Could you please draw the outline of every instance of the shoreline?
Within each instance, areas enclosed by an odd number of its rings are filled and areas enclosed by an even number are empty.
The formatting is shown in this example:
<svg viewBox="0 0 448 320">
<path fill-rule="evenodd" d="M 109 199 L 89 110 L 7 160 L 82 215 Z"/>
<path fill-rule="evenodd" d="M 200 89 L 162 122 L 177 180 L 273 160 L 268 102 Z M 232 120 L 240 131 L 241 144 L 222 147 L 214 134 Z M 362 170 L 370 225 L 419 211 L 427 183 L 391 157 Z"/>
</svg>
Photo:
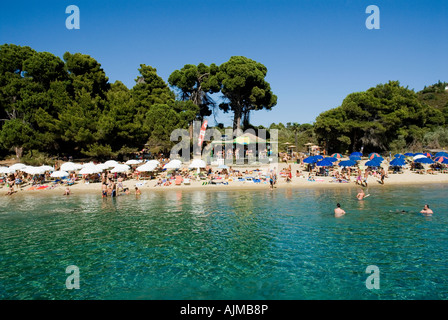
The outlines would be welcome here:
<svg viewBox="0 0 448 320">
<path fill-rule="evenodd" d="M 310 182 L 306 179 L 293 177 L 292 181 L 288 183 L 281 177 L 274 190 L 293 189 L 361 189 L 378 188 L 390 186 L 403 186 L 448 184 L 448 174 L 424 175 L 419 175 L 408 172 L 404 174 L 397 174 L 391 175 L 385 180 L 385 184 L 381 185 L 375 177 L 369 177 L 367 188 L 356 184 L 354 177 L 351 182 L 345 183 L 330 182 L 332 179 L 328 177 L 318 177 L 319 181 Z M 259 182 L 261 183 L 232 181 L 227 185 L 217 184 L 219 185 L 202 185 L 202 181 L 191 181 L 191 185 L 175 185 L 154 187 L 156 180 L 145 180 L 144 186 L 138 186 L 142 194 L 156 192 L 181 191 L 246 191 L 269 190 L 269 183 Z M 44 196 L 47 195 L 58 195 L 63 196 L 66 186 L 63 184 L 51 189 L 33 190 L 28 190 L 29 185 L 9 196 L 5 194 L 8 192 L 6 187 L 0 188 L 0 197 L 13 197 L 19 195 Z M 79 182 L 70 187 L 72 195 L 85 194 L 97 194 L 100 198 L 101 194 L 101 183 L 94 183 L 86 184 Z M 130 188 L 130 195 L 135 195 L 134 189 L 136 185 L 143 181 L 132 180 L 128 180 L 123 182 L 124 187 Z"/>
</svg>

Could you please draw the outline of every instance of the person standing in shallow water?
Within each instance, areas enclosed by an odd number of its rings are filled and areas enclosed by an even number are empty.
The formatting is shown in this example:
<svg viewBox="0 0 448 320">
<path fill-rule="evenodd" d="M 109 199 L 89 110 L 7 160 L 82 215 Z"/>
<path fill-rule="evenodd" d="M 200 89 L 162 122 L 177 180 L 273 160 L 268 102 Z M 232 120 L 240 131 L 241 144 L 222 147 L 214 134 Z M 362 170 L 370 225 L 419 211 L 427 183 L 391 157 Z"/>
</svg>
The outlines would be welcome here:
<svg viewBox="0 0 448 320">
<path fill-rule="evenodd" d="M 338 217 L 340 217 L 346 214 L 346 213 L 343 209 L 342 210 L 340 205 L 341 204 L 337 203 L 337 207 L 334 210 L 335 215 L 336 219 Z"/>
<path fill-rule="evenodd" d="M 432 216 L 433 212 L 429 207 L 429 205 L 427 204 L 425 204 L 424 209 L 421 211 L 419 212 L 421 213 L 428 216 Z"/>
</svg>

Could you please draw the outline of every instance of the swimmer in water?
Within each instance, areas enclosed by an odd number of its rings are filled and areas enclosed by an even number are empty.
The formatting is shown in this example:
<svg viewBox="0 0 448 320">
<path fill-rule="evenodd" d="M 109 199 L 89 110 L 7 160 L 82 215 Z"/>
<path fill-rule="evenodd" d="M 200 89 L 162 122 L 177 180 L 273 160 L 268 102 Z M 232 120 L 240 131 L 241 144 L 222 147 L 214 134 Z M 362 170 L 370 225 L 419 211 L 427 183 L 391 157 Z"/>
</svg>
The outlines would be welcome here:
<svg viewBox="0 0 448 320">
<path fill-rule="evenodd" d="M 357 197 L 358 200 L 363 200 L 365 196 L 364 190 L 362 189 L 360 189 L 360 190 L 356 197 Z"/>
<path fill-rule="evenodd" d="M 340 217 L 346 214 L 346 212 L 342 209 L 341 208 L 339 203 L 337 203 L 337 207 L 334 209 L 335 217 Z"/>
<path fill-rule="evenodd" d="M 429 205 L 427 204 L 425 204 L 424 209 L 421 211 L 419 212 L 427 216 L 432 216 L 433 212 L 429 207 Z"/>
</svg>

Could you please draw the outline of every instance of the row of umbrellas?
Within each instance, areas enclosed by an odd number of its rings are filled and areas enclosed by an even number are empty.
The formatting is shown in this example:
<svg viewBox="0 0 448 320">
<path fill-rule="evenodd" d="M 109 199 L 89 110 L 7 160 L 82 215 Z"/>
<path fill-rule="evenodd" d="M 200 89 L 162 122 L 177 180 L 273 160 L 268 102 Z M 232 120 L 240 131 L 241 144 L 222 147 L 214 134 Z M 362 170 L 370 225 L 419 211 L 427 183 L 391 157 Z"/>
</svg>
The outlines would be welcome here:
<svg viewBox="0 0 448 320">
<path fill-rule="evenodd" d="M 124 165 L 114 160 L 109 160 L 104 163 L 96 164 L 92 162 L 86 164 L 82 164 L 70 162 L 63 163 L 59 171 L 55 171 L 54 167 L 44 165 L 39 167 L 30 166 L 20 163 L 15 164 L 9 167 L 0 167 L 0 174 L 11 174 L 17 171 L 25 172 L 25 173 L 33 175 L 39 175 L 44 174 L 47 172 L 52 172 L 50 176 L 56 178 L 69 176 L 69 172 L 78 172 L 78 174 L 94 174 L 104 172 L 102 171 L 111 169 L 110 173 L 123 173 L 129 171 L 132 165 L 141 165 L 135 169 L 140 172 L 147 172 L 154 171 L 161 164 L 156 160 L 151 160 L 142 164 L 143 160 L 129 160 Z M 178 169 L 182 166 L 182 162 L 180 160 L 174 159 L 163 166 L 164 169 Z M 206 168 L 206 162 L 200 159 L 194 159 L 188 168 Z"/>
<path fill-rule="evenodd" d="M 311 156 L 305 159 L 304 158 L 304 163 L 310 164 L 314 163 L 318 166 L 326 167 L 327 166 L 333 166 L 334 162 L 343 157 L 340 153 L 336 153 L 326 158 L 320 155 Z M 415 163 L 430 164 L 437 162 L 445 164 L 448 164 L 448 153 L 440 152 L 435 156 L 434 160 L 427 156 L 427 154 L 422 153 L 412 154 L 413 159 Z M 344 160 L 337 164 L 341 167 L 350 167 L 356 165 L 356 161 L 361 160 L 361 152 L 354 152 L 349 156 L 349 160 Z M 370 160 L 365 163 L 366 166 L 371 167 L 379 167 L 384 160 L 378 153 L 372 153 L 368 155 Z M 391 166 L 402 166 L 406 165 L 405 157 L 411 155 L 406 155 L 396 154 L 393 159 L 390 163 Z"/>
</svg>

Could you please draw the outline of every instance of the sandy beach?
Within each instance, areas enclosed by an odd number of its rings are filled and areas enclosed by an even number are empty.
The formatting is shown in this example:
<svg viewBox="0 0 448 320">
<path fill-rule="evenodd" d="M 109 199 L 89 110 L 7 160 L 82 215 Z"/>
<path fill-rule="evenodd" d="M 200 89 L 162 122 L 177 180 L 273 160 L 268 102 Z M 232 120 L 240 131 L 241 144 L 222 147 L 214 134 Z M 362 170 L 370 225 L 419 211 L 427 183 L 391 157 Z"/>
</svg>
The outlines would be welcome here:
<svg viewBox="0 0 448 320">
<path fill-rule="evenodd" d="M 129 188 L 130 194 L 134 194 L 135 187 L 138 186 L 142 193 L 151 192 L 161 192 L 173 190 L 194 191 L 200 190 L 207 191 L 224 191 L 247 190 L 265 190 L 269 189 L 269 181 L 264 181 L 257 183 L 250 181 L 228 181 L 228 184 L 204 184 L 204 180 L 191 180 L 190 185 L 175 185 L 173 179 L 170 186 L 156 186 L 158 179 L 146 180 L 139 180 L 131 179 L 123 182 L 124 188 Z M 421 174 L 405 169 L 403 173 L 399 174 L 388 174 L 383 185 L 379 183 L 379 179 L 373 176 L 369 176 L 368 181 L 368 188 L 379 188 L 392 185 L 412 185 L 448 183 L 448 174 L 443 173 L 427 174 Z M 308 189 L 319 188 L 361 188 L 355 182 L 357 177 L 352 175 L 350 183 L 337 183 L 333 177 L 315 177 L 315 181 L 307 181 L 308 172 L 303 172 L 305 176 L 299 177 L 293 176 L 290 182 L 286 182 L 286 178 L 278 175 L 278 180 L 276 185 L 276 189 L 292 188 L 304 188 Z M 72 194 L 97 194 L 101 197 L 101 183 L 90 183 L 86 184 L 81 180 L 69 187 Z M 12 196 L 20 194 L 41 195 L 49 194 L 54 195 L 63 195 L 66 187 L 65 185 L 58 185 L 53 188 L 49 188 L 38 190 L 30 190 L 30 185 L 25 185 L 16 192 Z M 7 188 L 4 186 L 0 188 L 0 196 L 6 196 Z M 299 165 L 291 164 L 292 173 L 299 169 Z M 278 164 L 279 171 L 288 166 L 284 164 Z M 262 173 L 266 173 L 269 167 L 261 167 Z M 243 171 L 248 170 L 250 171 L 256 168 L 248 168 L 244 167 Z M 253 173 L 248 175 L 255 177 Z M 47 185 L 51 185 L 50 181 Z"/>
</svg>

